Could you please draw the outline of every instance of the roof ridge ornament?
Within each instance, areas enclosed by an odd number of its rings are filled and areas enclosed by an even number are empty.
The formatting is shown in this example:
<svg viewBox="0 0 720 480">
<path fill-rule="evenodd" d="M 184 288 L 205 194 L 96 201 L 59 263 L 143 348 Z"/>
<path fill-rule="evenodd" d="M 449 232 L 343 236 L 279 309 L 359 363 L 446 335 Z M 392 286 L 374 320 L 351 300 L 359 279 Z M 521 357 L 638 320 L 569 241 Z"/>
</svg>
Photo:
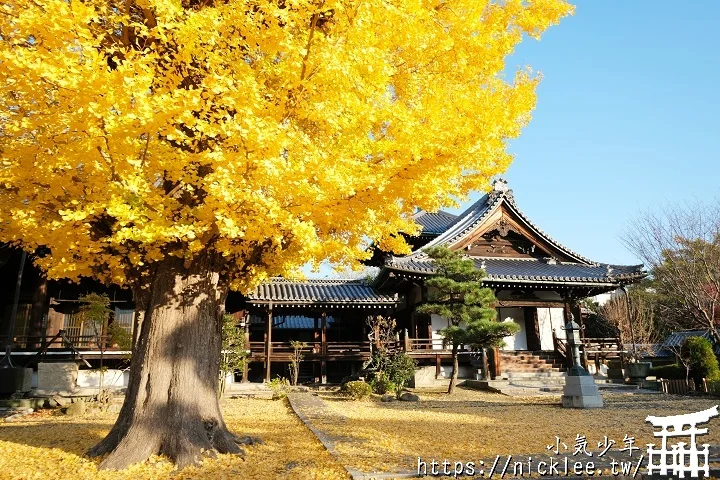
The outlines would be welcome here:
<svg viewBox="0 0 720 480">
<path fill-rule="evenodd" d="M 508 181 L 501 177 L 500 177 L 491 182 L 492 190 L 489 194 L 489 203 L 492 203 L 502 196 L 506 197 L 510 202 L 514 202 L 514 198 L 512 189 L 508 185 Z"/>
</svg>

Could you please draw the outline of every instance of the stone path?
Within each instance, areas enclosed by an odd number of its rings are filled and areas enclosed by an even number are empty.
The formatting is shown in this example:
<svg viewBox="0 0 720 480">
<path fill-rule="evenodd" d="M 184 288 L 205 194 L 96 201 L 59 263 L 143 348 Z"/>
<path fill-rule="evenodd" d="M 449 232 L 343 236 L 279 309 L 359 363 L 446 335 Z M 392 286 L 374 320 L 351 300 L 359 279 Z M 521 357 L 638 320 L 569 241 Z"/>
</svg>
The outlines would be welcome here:
<svg viewBox="0 0 720 480">
<path fill-rule="evenodd" d="M 396 478 L 413 478 L 418 476 L 413 472 L 379 473 L 364 473 L 344 464 L 337 451 L 337 446 L 341 443 L 349 443 L 362 444 L 362 440 L 346 435 L 331 434 L 322 427 L 323 423 L 331 423 L 335 425 L 341 425 L 347 423 L 347 417 L 330 409 L 324 401 L 316 394 L 305 392 L 289 393 L 288 398 L 293 410 L 304 424 L 312 431 L 328 451 L 338 462 L 342 464 L 353 480 L 387 479 Z"/>
</svg>

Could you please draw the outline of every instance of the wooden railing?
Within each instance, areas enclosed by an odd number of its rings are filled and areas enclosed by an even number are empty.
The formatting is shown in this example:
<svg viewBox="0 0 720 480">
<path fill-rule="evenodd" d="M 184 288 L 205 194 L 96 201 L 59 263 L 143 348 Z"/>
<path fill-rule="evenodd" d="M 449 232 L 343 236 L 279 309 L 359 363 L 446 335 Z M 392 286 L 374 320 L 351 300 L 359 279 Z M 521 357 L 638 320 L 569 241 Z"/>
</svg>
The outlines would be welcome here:
<svg viewBox="0 0 720 480">
<path fill-rule="evenodd" d="M 602 359 L 611 358 L 620 358 L 623 353 L 623 349 L 618 338 L 610 337 L 606 338 L 585 338 L 583 342 L 583 348 L 585 349 L 585 353 L 590 357 L 600 356 Z"/>
<path fill-rule="evenodd" d="M 443 339 L 416 339 L 412 338 L 407 340 L 406 342 L 410 352 L 419 353 L 429 353 L 448 352 L 452 350 L 452 344 L 443 345 Z M 469 350 L 463 345 L 459 346 L 459 352 L 465 352 Z"/>
<path fill-rule="evenodd" d="M 562 339 L 557 336 L 553 329 L 552 335 L 554 350 L 560 354 L 563 358 L 566 364 L 566 366 L 570 366 L 572 363 L 571 352 L 569 352 L 568 344 L 566 339 Z"/>
<path fill-rule="evenodd" d="M 106 350 L 121 350 L 119 347 L 109 344 L 110 336 L 82 335 L 70 335 L 64 334 L 60 336 L 60 332 L 51 338 L 44 338 L 40 336 L 20 335 L 13 336 L 13 351 L 22 351 L 42 349 L 45 350 L 65 350 L 71 347 L 95 350 L 100 350 L 99 345 L 104 345 Z M 4 345 L 8 335 L 0 336 L 0 345 Z M 29 345 L 35 345 L 31 349 Z"/>
<path fill-rule="evenodd" d="M 318 355 L 333 355 L 370 353 L 370 341 L 332 341 L 324 343 L 325 351 L 323 353 L 323 344 L 319 342 L 306 342 L 306 346 L 300 350 L 302 354 L 307 356 Z M 283 356 L 294 354 L 294 349 L 289 342 L 271 342 L 272 355 Z M 253 355 L 265 355 L 265 342 L 250 342 L 250 349 Z"/>
</svg>

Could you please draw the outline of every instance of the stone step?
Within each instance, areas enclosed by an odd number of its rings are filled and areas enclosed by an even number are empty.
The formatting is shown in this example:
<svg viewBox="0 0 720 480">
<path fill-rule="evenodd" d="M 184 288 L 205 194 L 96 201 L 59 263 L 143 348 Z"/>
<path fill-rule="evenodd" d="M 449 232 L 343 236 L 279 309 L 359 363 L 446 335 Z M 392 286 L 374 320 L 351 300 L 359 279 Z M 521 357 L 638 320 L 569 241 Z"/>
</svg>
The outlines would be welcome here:
<svg viewBox="0 0 720 480">
<path fill-rule="evenodd" d="M 506 372 L 508 378 L 563 378 L 567 376 L 565 372 Z"/>
<path fill-rule="evenodd" d="M 549 378 L 542 381 L 538 380 L 511 380 L 509 385 L 517 386 L 525 388 L 537 388 L 543 391 L 550 391 L 554 392 L 559 391 L 561 392 L 565 384 L 565 378 Z"/>
</svg>

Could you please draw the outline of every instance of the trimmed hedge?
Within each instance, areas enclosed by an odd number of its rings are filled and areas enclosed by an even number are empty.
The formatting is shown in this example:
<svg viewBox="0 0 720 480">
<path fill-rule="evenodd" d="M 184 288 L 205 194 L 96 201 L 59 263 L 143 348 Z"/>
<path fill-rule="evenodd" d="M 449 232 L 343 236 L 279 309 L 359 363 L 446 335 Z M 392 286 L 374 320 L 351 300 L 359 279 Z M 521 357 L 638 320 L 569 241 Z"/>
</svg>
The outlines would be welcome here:
<svg viewBox="0 0 720 480">
<path fill-rule="evenodd" d="M 649 376 L 654 376 L 659 379 L 680 379 L 684 380 L 686 377 L 686 370 L 684 366 L 676 364 L 670 364 L 672 365 L 667 365 L 655 367 L 650 368 Z"/>
<path fill-rule="evenodd" d="M 712 344 L 708 339 L 700 337 L 691 337 L 686 340 L 682 348 L 683 355 L 690 358 L 691 375 L 695 378 L 696 382 L 703 378 L 709 380 L 720 379 L 720 368 L 717 358 L 714 353 Z"/>
<path fill-rule="evenodd" d="M 345 384 L 343 388 L 346 394 L 354 399 L 358 400 L 363 399 L 371 395 L 372 391 L 371 386 L 367 383 L 363 381 L 352 381 Z"/>
</svg>

